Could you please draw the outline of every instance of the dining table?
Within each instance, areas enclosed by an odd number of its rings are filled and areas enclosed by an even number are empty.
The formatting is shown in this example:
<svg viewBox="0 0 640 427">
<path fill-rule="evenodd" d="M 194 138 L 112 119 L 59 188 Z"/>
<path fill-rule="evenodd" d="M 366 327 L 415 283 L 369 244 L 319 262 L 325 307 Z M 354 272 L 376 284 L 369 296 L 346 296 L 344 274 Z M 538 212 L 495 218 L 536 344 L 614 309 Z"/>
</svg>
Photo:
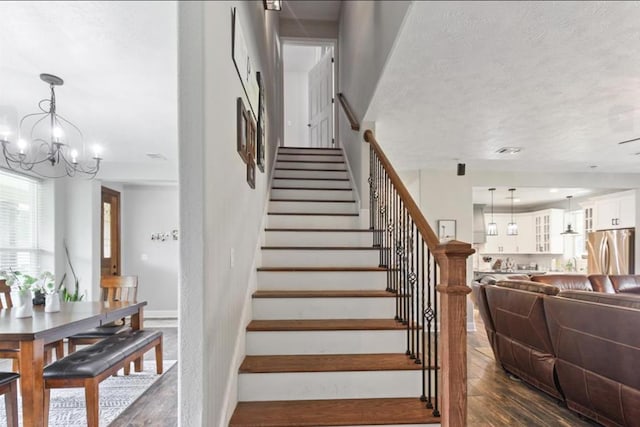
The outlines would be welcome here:
<svg viewBox="0 0 640 427">
<path fill-rule="evenodd" d="M 12 344 L 19 349 L 20 387 L 22 402 L 23 426 L 45 427 L 44 399 L 45 391 L 43 373 L 45 362 L 44 349 L 45 345 L 108 323 L 130 316 L 132 329 L 143 329 L 143 308 L 148 302 L 80 302 L 61 302 L 59 312 L 45 312 L 44 306 L 34 306 L 32 317 L 16 318 L 16 307 L 0 310 L 0 342 Z M 142 371 L 142 357 L 134 362 L 134 368 L 136 372 Z"/>
</svg>

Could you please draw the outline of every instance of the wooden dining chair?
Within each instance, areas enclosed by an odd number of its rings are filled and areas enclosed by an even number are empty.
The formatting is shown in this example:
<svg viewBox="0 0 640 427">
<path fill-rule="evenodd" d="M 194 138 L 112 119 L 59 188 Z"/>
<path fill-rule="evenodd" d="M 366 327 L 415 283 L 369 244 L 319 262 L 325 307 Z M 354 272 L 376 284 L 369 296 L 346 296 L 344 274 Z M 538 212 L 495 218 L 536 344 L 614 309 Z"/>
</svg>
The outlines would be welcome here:
<svg viewBox="0 0 640 427">
<path fill-rule="evenodd" d="M 12 370 L 15 372 L 19 372 L 19 349 L 16 343 L 8 342 L 0 342 L 0 359 L 12 359 Z M 6 280 L 2 279 L 0 282 L 0 309 L 6 309 L 14 307 L 11 297 L 11 288 L 6 284 Z M 64 345 L 63 341 L 58 341 L 45 345 L 45 359 L 46 363 L 50 363 L 52 359 L 52 352 L 55 350 L 57 360 L 64 356 Z"/>
<path fill-rule="evenodd" d="M 18 427 L 18 423 L 17 382 L 19 374 L 14 373 L 0 372 L 0 395 L 4 395 L 5 399 L 5 404 L 7 427 Z"/>
<path fill-rule="evenodd" d="M 138 276 L 102 276 L 100 285 L 101 289 L 101 300 L 107 302 L 123 301 L 130 302 L 137 302 Z M 130 325 L 126 319 L 121 319 L 101 326 L 80 334 L 77 334 L 68 338 L 68 345 L 69 353 L 75 352 L 77 345 L 91 345 L 115 334 L 123 332 L 130 329 Z"/>
</svg>

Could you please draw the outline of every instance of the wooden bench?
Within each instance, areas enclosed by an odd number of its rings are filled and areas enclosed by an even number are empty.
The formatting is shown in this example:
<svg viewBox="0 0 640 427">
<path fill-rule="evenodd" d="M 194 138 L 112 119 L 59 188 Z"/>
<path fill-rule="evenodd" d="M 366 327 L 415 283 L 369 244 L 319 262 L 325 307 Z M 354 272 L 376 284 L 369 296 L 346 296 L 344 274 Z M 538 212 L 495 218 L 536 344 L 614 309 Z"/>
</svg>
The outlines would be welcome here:
<svg viewBox="0 0 640 427">
<path fill-rule="evenodd" d="M 143 357 L 146 352 L 155 347 L 156 367 L 157 374 L 162 374 L 162 331 L 135 330 L 118 334 L 75 352 L 55 362 L 44 369 L 45 391 L 45 416 L 48 424 L 50 389 L 55 388 L 85 388 L 87 423 L 88 427 L 99 427 L 99 383 L 124 367 L 127 372 L 132 362 Z"/>
<path fill-rule="evenodd" d="M 0 375 L 0 395 L 5 395 L 5 402 L 7 425 L 9 427 L 18 427 L 18 415 L 17 392 L 17 379 L 19 378 L 19 374 L 2 372 Z"/>
</svg>

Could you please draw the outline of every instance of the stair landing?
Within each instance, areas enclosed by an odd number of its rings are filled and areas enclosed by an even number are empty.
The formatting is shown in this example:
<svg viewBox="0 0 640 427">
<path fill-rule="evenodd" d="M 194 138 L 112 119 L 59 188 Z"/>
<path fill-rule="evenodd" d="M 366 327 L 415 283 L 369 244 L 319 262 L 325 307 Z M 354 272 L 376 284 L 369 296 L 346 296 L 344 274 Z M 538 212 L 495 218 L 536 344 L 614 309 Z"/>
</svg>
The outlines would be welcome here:
<svg viewBox="0 0 640 427">
<path fill-rule="evenodd" d="M 247 427 L 251 426 L 274 427 L 340 426 L 361 425 L 406 424 L 440 424 L 440 418 L 432 416 L 432 411 L 425 407 L 425 403 L 416 398 L 381 398 L 375 399 L 306 400 L 295 401 L 239 402 L 236 410 L 230 422 L 230 427 Z"/>
</svg>

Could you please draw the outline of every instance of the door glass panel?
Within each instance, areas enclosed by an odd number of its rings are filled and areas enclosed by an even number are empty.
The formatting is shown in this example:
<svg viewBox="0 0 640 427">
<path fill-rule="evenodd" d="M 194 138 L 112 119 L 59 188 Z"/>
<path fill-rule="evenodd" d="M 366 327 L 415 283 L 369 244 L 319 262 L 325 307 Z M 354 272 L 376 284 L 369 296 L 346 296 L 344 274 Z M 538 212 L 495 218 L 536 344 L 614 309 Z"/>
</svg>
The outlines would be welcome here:
<svg viewBox="0 0 640 427">
<path fill-rule="evenodd" d="M 103 203 L 103 258 L 111 258 L 111 203 Z"/>
</svg>

